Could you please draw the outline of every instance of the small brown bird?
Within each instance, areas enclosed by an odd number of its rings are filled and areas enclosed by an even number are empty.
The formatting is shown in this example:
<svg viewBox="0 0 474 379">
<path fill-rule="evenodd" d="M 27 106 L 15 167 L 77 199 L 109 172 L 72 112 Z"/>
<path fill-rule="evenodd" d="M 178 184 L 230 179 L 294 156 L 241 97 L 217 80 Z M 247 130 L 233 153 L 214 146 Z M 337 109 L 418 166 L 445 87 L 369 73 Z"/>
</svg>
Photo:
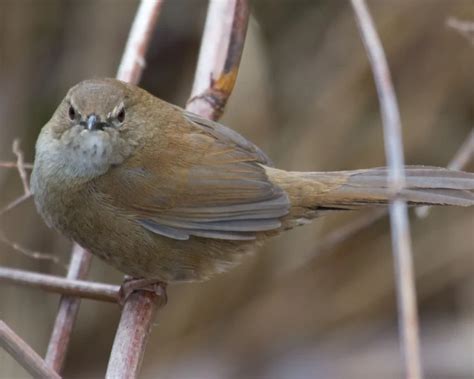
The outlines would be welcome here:
<svg viewBox="0 0 474 379">
<path fill-rule="evenodd" d="M 43 127 L 36 145 L 36 155 L 31 184 L 37 208 L 47 223 L 123 272 L 134 277 L 156 279 L 164 282 L 201 280 L 230 267 L 244 254 L 269 237 L 333 210 L 349 210 L 388 203 L 387 170 L 383 168 L 334 172 L 289 172 L 273 168 L 270 160 L 260 149 L 232 130 L 167 103 L 139 88 L 113 79 L 95 79 L 81 82 L 70 90 L 48 123 Z M 469 206 L 474 205 L 474 174 L 433 167 L 411 166 L 406 169 L 407 185 L 401 194 L 410 204 L 431 204 Z"/>
</svg>

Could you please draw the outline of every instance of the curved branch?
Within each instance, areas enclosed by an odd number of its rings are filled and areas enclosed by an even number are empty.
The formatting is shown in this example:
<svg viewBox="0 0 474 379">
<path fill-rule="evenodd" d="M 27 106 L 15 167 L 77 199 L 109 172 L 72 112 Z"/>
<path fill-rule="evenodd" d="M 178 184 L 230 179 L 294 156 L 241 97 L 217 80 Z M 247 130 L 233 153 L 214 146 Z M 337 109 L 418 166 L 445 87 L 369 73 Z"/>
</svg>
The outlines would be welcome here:
<svg viewBox="0 0 474 379">
<path fill-rule="evenodd" d="M 418 317 L 416 303 L 416 294 L 414 280 L 411 243 L 407 207 L 406 202 L 399 195 L 405 184 L 403 146 L 401 134 L 401 123 L 397 101 L 384 51 L 373 22 L 364 0 L 351 0 L 360 32 L 371 66 L 378 94 L 383 123 L 385 149 L 385 153 L 389 168 L 388 185 L 394 195 L 389 207 L 392 239 L 392 246 L 396 271 L 399 318 L 399 327 L 402 338 L 401 346 L 404 356 L 407 377 L 414 379 L 422 378 L 418 326 Z"/>
</svg>

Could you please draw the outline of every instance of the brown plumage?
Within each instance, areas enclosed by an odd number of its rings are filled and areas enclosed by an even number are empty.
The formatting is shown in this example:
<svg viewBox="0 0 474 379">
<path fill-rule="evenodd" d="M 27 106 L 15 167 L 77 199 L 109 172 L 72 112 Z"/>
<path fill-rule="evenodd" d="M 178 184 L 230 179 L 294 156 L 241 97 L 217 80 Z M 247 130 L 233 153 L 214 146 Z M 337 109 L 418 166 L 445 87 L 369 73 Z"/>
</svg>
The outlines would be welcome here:
<svg viewBox="0 0 474 379">
<path fill-rule="evenodd" d="M 137 277 L 151 278 L 163 281 L 201 280 L 234 264 L 238 258 L 272 235 L 306 222 L 324 212 L 385 204 L 390 195 L 387 186 L 387 170 L 383 168 L 334 172 L 289 172 L 273 168 L 269 159 L 260 149 L 235 132 L 217 123 L 206 120 L 167 103 L 134 86 L 111 79 L 87 80 L 72 88 L 38 138 L 32 184 L 36 205 L 46 222 L 125 273 Z M 406 169 L 407 185 L 402 194 L 409 203 L 469 206 L 474 204 L 474 174 L 432 167 L 411 166 Z"/>
</svg>

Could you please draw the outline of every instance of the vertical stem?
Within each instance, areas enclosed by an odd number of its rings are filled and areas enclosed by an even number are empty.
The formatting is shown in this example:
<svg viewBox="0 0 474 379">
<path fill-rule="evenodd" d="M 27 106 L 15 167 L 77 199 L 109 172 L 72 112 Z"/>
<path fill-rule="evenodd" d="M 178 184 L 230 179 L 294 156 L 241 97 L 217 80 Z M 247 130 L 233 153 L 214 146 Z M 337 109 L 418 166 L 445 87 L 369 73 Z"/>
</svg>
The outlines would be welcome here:
<svg viewBox="0 0 474 379">
<path fill-rule="evenodd" d="M 235 83 L 244 45 L 250 12 L 247 0 L 210 0 L 192 91 L 186 109 L 203 117 L 215 120 L 221 116 Z"/>
<path fill-rule="evenodd" d="M 117 74 L 117 79 L 136 84 L 140 81 L 141 75 L 146 64 L 145 56 L 151 36 L 159 14 L 163 0 L 142 0 L 139 7 L 132 26 Z"/>
<path fill-rule="evenodd" d="M 155 293 L 146 291 L 138 291 L 133 293 L 128 297 L 123 309 L 107 369 L 106 379 L 127 378 L 137 378 L 139 373 L 149 335 L 155 318 L 159 303 L 159 298 Z"/>
<path fill-rule="evenodd" d="M 393 250 L 396 273 L 399 316 L 399 328 L 402 339 L 401 348 L 405 363 L 406 377 L 412 379 L 418 379 L 422 377 L 418 328 L 418 319 L 412 257 L 410 233 L 406 202 L 399 195 L 405 185 L 404 162 L 400 116 L 397 101 L 384 51 L 373 22 L 364 0 L 351 0 L 355 12 L 356 18 L 372 69 L 377 90 L 382 114 L 384 132 L 385 152 L 389 168 L 388 184 L 392 191 L 394 197 L 389 206 Z"/>
<path fill-rule="evenodd" d="M 77 297 L 66 296 L 62 295 L 60 301 L 59 308 L 45 358 L 46 363 L 58 373 L 62 371 L 68 348 L 71 337 L 72 330 L 76 321 L 81 299 Z M 73 249 L 71 259 L 67 275 L 67 279 L 83 279 L 87 276 L 90 266 L 92 257 L 91 254 L 75 243 Z"/>
</svg>

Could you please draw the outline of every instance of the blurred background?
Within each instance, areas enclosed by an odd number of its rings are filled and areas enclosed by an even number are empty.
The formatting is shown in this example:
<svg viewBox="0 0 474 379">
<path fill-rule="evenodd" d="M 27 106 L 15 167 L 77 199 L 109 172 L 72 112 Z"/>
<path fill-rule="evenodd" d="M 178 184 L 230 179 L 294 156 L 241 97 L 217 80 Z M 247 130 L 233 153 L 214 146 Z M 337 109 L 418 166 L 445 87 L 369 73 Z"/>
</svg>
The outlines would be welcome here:
<svg viewBox="0 0 474 379">
<path fill-rule="evenodd" d="M 386 216 L 339 244 L 326 243 L 329 234 L 365 216 L 370 212 L 329 216 L 275 239 L 235 269 L 204 283 L 171 285 L 168 305 L 160 311 L 147 348 L 141 378 L 184 378 L 398 378 L 403 376 L 398 346 L 396 301 L 389 228 Z M 222 121 L 267 151 L 279 168 L 300 170 L 331 170 L 375 167 L 385 164 L 381 123 L 372 76 L 348 1 L 312 0 L 255 0 L 238 82 Z M 19 137 L 28 162 L 33 160 L 35 138 L 70 86 L 85 78 L 115 75 L 138 1 L 0 0 L 0 160 L 15 160 L 11 150 L 13 140 Z M 473 0 L 368 0 L 388 57 L 401 110 L 407 163 L 446 166 L 474 125 L 474 47 L 457 32 L 445 26 L 449 17 L 474 21 Z M 472 378 L 474 374 L 474 221 L 472 209 L 436 208 L 424 220 L 411 215 L 413 244 L 420 315 L 423 364 L 427 378 Z M 150 50 L 141 85 L 152 93 L 172 103 L 184 106 L 191 87 L 208 2 L 201 0 L 167 0 L 164 4 Z M 120 313 L 119 306 L 85 300 L 82 304 L 64 372 L 66 378 L 103 378 Z M 44 356 L 60 297 L 37 290 L 1 285 L 0 290 L 0 318 Z M 0 217 L 0 230 L 11 240 L 35 250 L 56 255 L 67 263 L 71 243 L 46 227 L 29 201 Z M 64 276 L 63 267 L 26 258 L 6 244 L 0 243 L 0 265 Z M 21 183 L 15 170 L 0 169 L 0 208 L 22 193 Z M 123 275 L 94 258 L 90 279 L 119 284 Z M 6 352 L 0 350 L 0 378 L 21 378 L 29 376 Z"/>
</svg>

